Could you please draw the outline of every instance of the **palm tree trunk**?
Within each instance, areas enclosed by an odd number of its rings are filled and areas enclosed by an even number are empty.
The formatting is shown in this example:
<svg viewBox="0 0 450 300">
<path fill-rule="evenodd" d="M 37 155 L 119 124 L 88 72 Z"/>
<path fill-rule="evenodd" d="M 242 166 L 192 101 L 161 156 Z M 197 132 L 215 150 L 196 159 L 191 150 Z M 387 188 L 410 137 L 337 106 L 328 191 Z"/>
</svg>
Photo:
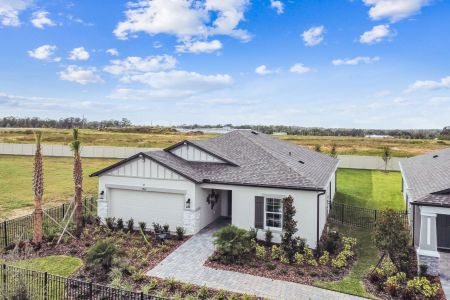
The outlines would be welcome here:
<svg viewBox="0 0 450 300">
<path fill-rule="evenodd" d="M 42 220 L 43 216 L 42 209 L 43 185 L 44 184 L 43 171 L 43 164 L 41 150 L 41 133 L 36 133 L 36 148 L 34 164 L 33 188 L 34 192 L 34 215 L 33 238 L 33 242 L 37 244 L 42 243 L 43 231 L 43 224 Z"/>
<path fill-rule="evenodd" d="M 83 174 L 80 154 L 76 152 L 74 158 L 74 174 L 73 172 L 75 187 L 75 224 L 76 222 L 75 236 L 80 239 L 83 229 L 83 212 L 82 189 L 82 183 L 83 179 L 82 174 Z"/>
</svg>

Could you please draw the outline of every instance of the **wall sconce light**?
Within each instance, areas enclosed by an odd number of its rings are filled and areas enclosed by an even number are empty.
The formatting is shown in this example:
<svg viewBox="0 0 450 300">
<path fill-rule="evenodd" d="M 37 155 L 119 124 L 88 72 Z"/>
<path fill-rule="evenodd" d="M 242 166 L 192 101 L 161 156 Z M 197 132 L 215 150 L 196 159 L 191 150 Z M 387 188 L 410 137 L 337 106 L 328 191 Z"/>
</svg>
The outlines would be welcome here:
<svg viewBox="0 0 450 300">
<path fill-rule="evenodd" d="M 102 190 L 99 194 L 99 199 L 103 200 L 104 198 L 104 191 Z"/>
<path fill-rule="evenodd" d="M 185 206 L 186 209 L 189 209 L 191 205 L 191 201 L 189 197 L 186 201 Z"/>
</svg>

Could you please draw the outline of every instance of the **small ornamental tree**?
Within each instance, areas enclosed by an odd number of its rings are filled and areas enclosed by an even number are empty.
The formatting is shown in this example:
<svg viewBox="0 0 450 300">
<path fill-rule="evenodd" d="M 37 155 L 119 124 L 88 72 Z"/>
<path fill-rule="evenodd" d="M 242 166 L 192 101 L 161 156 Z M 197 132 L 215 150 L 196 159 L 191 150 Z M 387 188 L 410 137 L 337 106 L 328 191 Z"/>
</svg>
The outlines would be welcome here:
<svg viewBox="0 0 450 300">
<path fill-rule="evenodd" d="M 330 156 L 334 158 L 337 158 L 337 147 L 335 143 L 333 143 L 331 147 L 331 149 Z"/>
<path fill-rule="evenodd" d="M 294 219 L 296 212 L 293 202 L 294 201 L 293 197 L 289 195 L 289 196 L 283 199 L 283 222 L 282 227 L 283 231 L 282 236 L 281 246 L 290 262 L 294 261 L 294 256 L 297 249 L 297 240 L 294 236 L 297 231 L 298 231 L 297 226 L 297 221 Z"/>
<path fill-rule="evenodd" d="M 385 166 L 385 172 L 387 172 L 387 168 L 388 164 L 392 157 L 392 152 L 390 147 L 388 146 L 384 146 L 383 149 L 382 155 L 381 157 L 384 162 Z"/>
<path fill-rule="evenodd" d="M 33 238 L 33 242 L 38 244 L 42 242 L 43 232 L 43 223 L 42 200 L 44 188 L 43 162 L 41 150 L 41 144 L 42 132 L 35 132 L 36 148 L 34 162 L 33 190 L 34 192 L 34 219 Z"/>
<path fill-rule="evenodd" d="M 74 182 L 74 191 L 75 193 L 74 197 L 75 207 L 75 224 L 76 222 L 75 236 L 79 239 L 81 235 L 83 230 L 83 203 L 82 199 L 83 185 L 83 173 L 81 155 L 80 156 L 81 148 L 81 144 L 79 138 L 78 129 L 73 129 L 73 140 L 69 145 L 74 154 L 73 178 Z"/>
<path fill-rule="evenodd" d="M 387 209 L 382 211 L 380 215 L 379 220 L 375 229 L 374 239 L 376 247 L 382 252 L 388 254 L 394 262 L 398 256 L 406 251 L 408 247 L 410 240 L 409 232 L 405 226 L 403 221 L 399 213 L 391 209 Z"/>
</svg>

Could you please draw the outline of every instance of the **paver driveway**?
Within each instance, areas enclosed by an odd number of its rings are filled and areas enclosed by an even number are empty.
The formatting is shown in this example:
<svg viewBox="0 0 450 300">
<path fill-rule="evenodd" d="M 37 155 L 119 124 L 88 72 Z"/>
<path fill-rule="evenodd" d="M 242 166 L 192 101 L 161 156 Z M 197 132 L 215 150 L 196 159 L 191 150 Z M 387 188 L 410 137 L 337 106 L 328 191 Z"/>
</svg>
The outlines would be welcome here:
<svg viewBox="0 0 450 300">
<path fill-rule="evenodd" d="M 224 224 L 219 222 L 211 225 L 192 237 L 172 253 L 159 264 L 149 271 L 146 275 L 162 278 L 174 278 L 179 281 L 191 283 L 197 285 L 205 285 L 211 288 L 228 290 L 234 292 L 250 294 L 270 299 L 336 299 L 360 299 L 360 298 L 340 293 L 300 284 L 277 280 L 240 273 L 222 270 L 218 270 L 203 266 L 203 264 L 214 251 L 212 233 Z"/>
</svg>

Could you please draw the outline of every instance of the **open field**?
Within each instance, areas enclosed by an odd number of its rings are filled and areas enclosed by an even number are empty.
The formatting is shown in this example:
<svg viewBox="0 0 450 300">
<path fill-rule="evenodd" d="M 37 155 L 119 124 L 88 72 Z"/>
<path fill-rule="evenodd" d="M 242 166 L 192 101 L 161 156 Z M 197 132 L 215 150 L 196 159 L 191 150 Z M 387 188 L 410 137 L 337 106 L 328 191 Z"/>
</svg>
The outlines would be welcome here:
<svg viewBox="0 0 450 300">
<path fill-rule="evenodd" d="M 312 149 L 317 145 L 321 145 L 324 152 L 329 152 L 332 144 L 336 144 L 338 153 L 342 154 L 365 155 L 381 155 L 383 146 L 390 146 L 392 150 L 393 156 L 404 157 L 412 156 L 443 148 L 450 147 L 450 141 L 442 141 L 422 139 L 375 139 L 356 137 L 310 136 L 282 135 L 276 137 L 290 142 L 296 144 L 306 146 Z M 158 134 L 110 132 L 86 129 L 81 131 L 81 139 L 84 145 L 144 147 L 150 147 L 163 148 L 185 139 L 206 139 L 215 136 L 214 134 L 182 133 L 170 133 Z M 14 129 L 0 128 L 0 143 L 34 143 L 33 129 Z M 70 130 L 60 129 L 42 129 L 44 132 L 43 139 L 43 143 L 52 144 L 68 144 L 71 139 L 71 134 Z"/>
<path fill-rule="evenodd" d="M 32 181 L 34 156 L 12 156 L 0 155 L 0 218 L 13 218 L 30 212 L 33 205 L 33 200 Z M 73 161 L 72 158 L 44 157 L 44 205 L 48 206 L 66 201 L 73 195 L 72 165 Z M 88 195 L 97 195 L 97 177 L 91 178 L 88 176 L 93 172 L 118 161 L 114 159 L 87 159 L 83 159 L 84 177 L 84 193 Z"/>
</svg>

